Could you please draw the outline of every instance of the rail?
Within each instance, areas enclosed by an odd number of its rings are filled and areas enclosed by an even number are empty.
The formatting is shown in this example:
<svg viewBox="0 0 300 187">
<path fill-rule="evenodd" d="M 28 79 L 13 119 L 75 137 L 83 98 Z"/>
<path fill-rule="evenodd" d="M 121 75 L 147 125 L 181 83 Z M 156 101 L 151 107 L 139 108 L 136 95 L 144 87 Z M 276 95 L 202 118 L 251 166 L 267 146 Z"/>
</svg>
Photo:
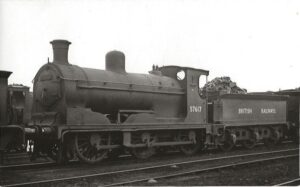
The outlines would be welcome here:
<svg viewBox="0 0 300 187">
<path fill-rule="evenodd" d="M 22 183 L 6 184 L 1 184 L 7 186 L 16 186 L 37 185 L 50 184 L 62 182 L 68 182 L 77 181 L 81 179 L 90 180 L 97 178 L 97 179 L 102 181 L 101 177 L 117 178 L 119 174 L 123 175 L 126 174 L 130 176 L 136 176 L 131 173 L 138 172 L 145 172 L 148 170 L 155 170 L 159 171 L 163 168 L 168 167 L 170 168 L 179 166 L 184 167 L 184 165 L 190 165 L 201 164 L 202 165 L 209 162 L 216 163 L 216 161 L 223 161 L 228 160 L 227 163 L 232 162 L 232 159 L 244 159 L 248 157 L 254 157 L 270 155 L 275 154 L 285 154 L 292 151 L 297 151 L 297 153 L 290 154 L 286 155 L 274 156 L 269 156 L 268 158 L 264 158 L 245 161 L 238 161 L 234 163 L 226 164 L 204 168 L 190 170 L 179 172 L 177 170 L 174 172 L 168 172 L 168 174 L 164 175 L 154 172 L 155 176 L 150 177 L 156 179 L 160 179 L 173 177 L 195 173 L 214 170 L 227 168 L 231 167 L 244 165 L 273 160 L 288 158 L 298 156 L 299 154 L 298 152 L 299 148 L 295 149 L 289 149 L 273 151 L 247 154 L 227 156 L 217 157 L 218 158 L 199 159 L 190 161 L 176 162 L 168 164 L 163 164 L 151 166 L 132 169 L 127 169 L 116 171 L 97 173 L 77 176 L 67 177 L 45 180 L 26 182 Z M 147 181 L 151 178 L 147 177 L 143 178 L 113 183 L 99 184 L 102 186 L 113 186 L 126 185 L 140 182 Z"/>
</svg>

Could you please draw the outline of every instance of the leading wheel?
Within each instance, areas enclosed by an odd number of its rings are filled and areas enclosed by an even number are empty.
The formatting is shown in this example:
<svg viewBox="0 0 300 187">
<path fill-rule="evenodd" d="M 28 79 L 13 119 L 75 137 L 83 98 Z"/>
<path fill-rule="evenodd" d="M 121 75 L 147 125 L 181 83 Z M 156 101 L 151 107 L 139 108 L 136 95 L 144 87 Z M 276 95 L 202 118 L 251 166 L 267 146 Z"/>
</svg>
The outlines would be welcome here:
<svg viewBox="0 0 300 187">
<path fill-rule="evenodd" d="M 109 134 L 103 133 L 79 133 L 77 134 L 76 134 L 74 142 L 75 142 L 75 150 L 79 159 L 85 162 L 92 164 L 99 162 L 105 158 L 109 151 L 108 149 L 102 146 L 107 146 L 110 144 L 109 139 Z"/>
</svg>

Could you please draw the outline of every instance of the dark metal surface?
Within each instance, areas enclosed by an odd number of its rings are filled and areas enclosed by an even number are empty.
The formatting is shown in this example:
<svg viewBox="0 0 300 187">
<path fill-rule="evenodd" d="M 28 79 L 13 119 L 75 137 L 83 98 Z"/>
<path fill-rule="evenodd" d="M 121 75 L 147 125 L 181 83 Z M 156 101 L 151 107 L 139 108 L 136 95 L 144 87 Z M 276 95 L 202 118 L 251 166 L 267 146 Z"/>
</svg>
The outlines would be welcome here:
<svg viewBox="0 0 300 187">
<path fill-rule="evenodd" d="M 208 76 L 208 71 L 191 68 L 181 68 L 174 66 L 163 67 L 157 70 L 163 72 L 160 74 L 144 74 L 126 73 L 125 68 L 125 54 L 114 50 L 106 55 L 106 66 L 107 70 L 103 70 L 84 68 L 74 65 L 70 65 L 66 66 L 67 62 L 67 48 L 70 42 L 55 39 L 52 43 L 54 51 L 54 62 L 44 65 L 39 71 L 35 77 L 34 82 L 34 98 L 33 113 L 45 112 L 50 110 L 57 112 L 60 116 L 59 124 L 66 123 L 67 116 L 67 108 L 75 107 L 90 108 L 93 112 L 97 112 L 103 114 L 108 114 L 110 119 L 117 117 L 119 110 L 154 110 L 156 117 L 173 118 L 189 119 L 195 122 L 206 123 L 206 110 L 205 101 L 201 99 L 198 92 L 200 75 Z M 180 70 L 185 70 L 186 78 L 182 81 L 177 79 L 176 75 Z M 66 62 L 62 63 L 64 59 Z"/>
<path fill-rule="evenodd" d="M 23 129 L 24 123 L 28 123 L 31 117 L 30 114 L 31 98 L 29 92 L 29 87 L 21 85 L 8 85 L 7 80 L 11 73 L 6 71 L 0 71 L 0 151 L 7 149 L 8 145 L 14 149 L 22 149 L 25 141 L 25 134 Z"/>
<path fill-rule="evenodd" d="M 34 103 L 33 111 L 46 111 L 50 108 L 63 114 L 67 107 L 77 107 L 90 108 L 94 111 L 104 114 L 117 114 L 118 110 L 155 110 L 158 116 L 173 117 L 179 117 L 182 112 L 183 101 L 185 92 L 176 81 L 168 77 L 163 76 L 136 74 L 121 74 L 109 71 L 91 69 L 87 68 L 81 68 L 77 66 L 66 66 L 55 64 L 47 64 L 41 68 L 35 79 L 34 88 L 34 97 L 38 102 Z M 47 75 L 51 76 L 48 81 L 44 79 Z"/>
<path fill-rule="evenodd" d="M 263 100 L 269 100 L 273 101 L 280 100 L 287 100 L 288 98 L 288 96 L 284 95 L 278 96 L 280 95 L 266 94 L 226 94 L 219 96 L 219 97 L 223 99 L 224 98 L 242 99 L 246 99 Z"/>
<path fill-rule="evenodd" d="M 7 116 L 7 107 L 8 109 L 7 102 L 8 84 L 8 78 L 11 74 L 13 72 L 4 71 L 0 71 L 0 105 L 0 125 L 4 125 L 7 124 L 8 121 Z"/>
<path fill-rule="evenodd" d="M 298 125 L 299 128 L 300 118 L 300 90 L 282 90 L 284 91 L 276 92 L 276 94 L 283 95 L 287 95 L 289 96 L 288 101 L 288 111 L 287 115 L 288 121 L 289 121 L 293 123 Z"/>
<path fill-rule="evenodd" d="M 294 141 L 299 143 L 299 137 L 300 131 L 299 127 L 300 121 L 300 90 L 285 90 L 281 91 L 275 93 L 277 94 L 282 95 L 287 95 L 289 96 L 288 101 L 287 114 L 287 118 L 289 122 L 290 126 L 290 130 L 289 134 L 291 138 L 295 140 Z"/>
<path fill-rule="evenodd" d="M 222 96 L 219 100 L 214 103 L 214 121 L 224 123 L 236 123 L 240 124 L 244 123 L 263 124 L 276 124 L 280 123 L 285 124 L 287 121 L 286 116 L 287 98 L 282 96 L 250 95 L 235 95 L 226 95 Z"/>
<path fill-rule="evenodd" d="M 32 93 L 29 92 L 29 87 L 26 86 L 13 84 L 8 86 L 8 91 L 9 95 L 8 98 L 9 124 L 21 124 L 23 125 L 28 123 L 31 119 L 31 115 L 32 97 Z"/>
</svg>

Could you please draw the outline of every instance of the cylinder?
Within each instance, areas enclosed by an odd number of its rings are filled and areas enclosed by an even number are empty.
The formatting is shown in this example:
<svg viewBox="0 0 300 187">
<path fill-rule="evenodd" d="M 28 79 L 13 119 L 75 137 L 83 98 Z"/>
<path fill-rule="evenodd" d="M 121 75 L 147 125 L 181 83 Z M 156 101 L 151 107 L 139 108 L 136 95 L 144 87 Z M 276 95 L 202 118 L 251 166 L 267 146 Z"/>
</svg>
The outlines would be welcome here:
<svg viewBox="0 0 300 187">
<path fill-rule="evenodd" d="M 52 44 L 53 50 L 53 63 L 55 63 L 67 65 L 69 64 L 68 59 L 68 53 L 69 45 L 72 43 L 66 40 L 54 40 L 50 42 Z"/>
<path fill-rule="evenodd" d="M 4 71 L 0 71 L 0 105 L 0 125 L 6 125 L 8 122 L 7 112 L 8 106 L 7 107 L 8 87 L 8 78 L 11 74 L 13 72 Z"/>
</svg>

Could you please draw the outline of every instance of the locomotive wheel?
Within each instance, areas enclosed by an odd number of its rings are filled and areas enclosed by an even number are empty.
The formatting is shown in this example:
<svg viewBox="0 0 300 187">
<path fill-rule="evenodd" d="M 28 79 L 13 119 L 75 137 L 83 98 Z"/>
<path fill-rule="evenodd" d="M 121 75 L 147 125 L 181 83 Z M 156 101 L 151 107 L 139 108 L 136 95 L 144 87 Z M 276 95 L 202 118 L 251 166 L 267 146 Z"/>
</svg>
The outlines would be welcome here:
<svg viewBox="0 0 300 187">
<path fill-rule="evenodd" d="M 139 140 L 136 142 L 145 143 L 149 145 L 146 147 L 132 148 L 131 150 L 131 154 L 137 158 L 141 159 L 145 159 L 149 158 L 155 154 L 156 153 L 156 149 L 153 147 L 149 147 L 150 144 L 155 142 L 156 140 L 156 136 L 151 134 L 147 132 L 143 133 L 142 132 L 141 136 L 134 138 Z"/>
<path fill-rule="evenodd" d="M 258 138 L 258 134 L 256 133 L 251 132 L 253 131 L 248 131 L 249 135 L 250 135 L 250 139 L 246 140 L 243 140 L 242 143 L 243 147 L 248 148 L 246 149 L 251 149 L 255 147 L 257 143 Z"/>
<path fill-rule="evenodd" d="M 195 144 L 185 145 L 180 146 L 180 151 L 186 155 L 192 155 L 196 153 L 204 148 L 204 144 L 200 141 L 199 140 L 200 137 L 198 137 L 196 132 L 194 131 L 190 131 L 187 133 L 180 133 L 178 134 L 176 139 L 179 141 L 193 141 L 194 143 Z"/>
<path fill-rule="evenodd" d="M 227 140 L 225 141 L 224 141 L 222 145 L 219 145 L 219 147 L 221 150 L 226 152 L 231 150 L 234 146 L 234 144 L 232 140 Z"/>
<path fill-rule="evenodd" d="M 109 149 L 102 149 L 101 146 L 109 145 L 110 144 L 109 139 L 109 135 L 101 133 L 77 133 L 75 137 L 75 150 L 79 159 L 85 162 L 92 164 L 99 162 L 103 159 L 105 158 L 109 151 Z"/>
<path fill-rule="evenodd" d="M 269 138 L 267 138 L 263 140 L 265 145 L 268 147 L 272 147 L 276 145 L 280 142 L 280 135 L 278 131 L 274 131 L 272 128 L 271 133 L 272 131 L 272 136 Z"/>
<path fill-rule="evenodd" d="M 147 148 L 149 147 L 144 148 L 145 147 L 141 148 L 132 148 L 131 152 L 133 156 L 134 156 L 139 159 L 145 159 L 149 158 L 155 154 L 156 153 L 155 148 L 151 147 L 153 148 Z"/>
<path fill-rule="evenodd" d="M 234 147 L 235 143 L 235 138 L 237 137 L 233 137 L 230 133 L 230 131 L 226 131 L 225 134 L 226 132 L 225 136 L 225 139 L 219 147 L 221 150 L 226 152 L 229 151 Z"/>
</svg>

